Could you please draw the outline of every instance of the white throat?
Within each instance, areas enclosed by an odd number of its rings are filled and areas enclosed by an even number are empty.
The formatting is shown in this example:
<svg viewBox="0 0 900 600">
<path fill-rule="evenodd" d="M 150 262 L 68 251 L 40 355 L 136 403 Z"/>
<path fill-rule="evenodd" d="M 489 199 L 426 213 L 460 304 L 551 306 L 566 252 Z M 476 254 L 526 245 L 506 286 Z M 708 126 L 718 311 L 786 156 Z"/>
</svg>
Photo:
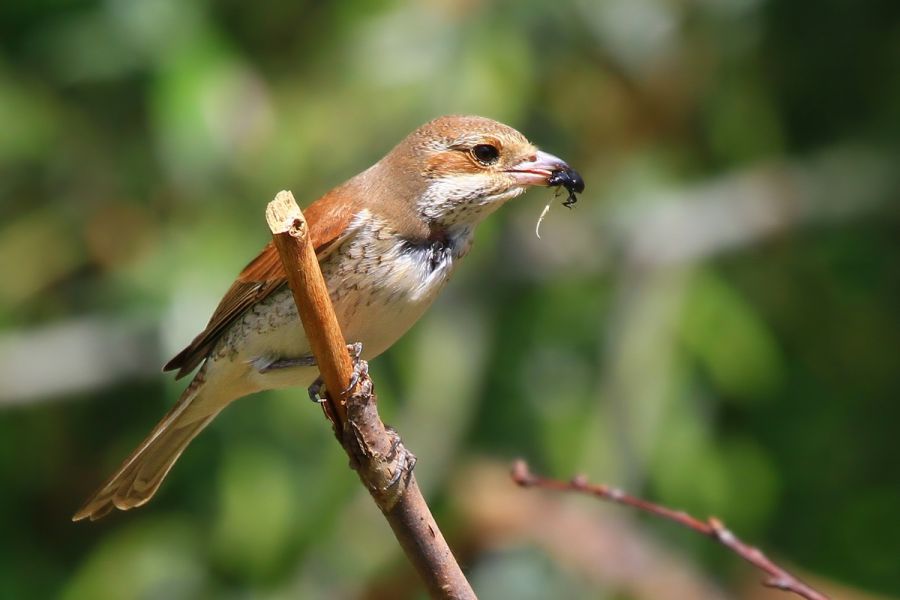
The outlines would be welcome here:
<svg viewBox="0 0 900 600">
<path fill-rule="evenodd" d="M 418 202 L 418 211 L 426 221 L 440 223 L 451 229 L 457 226 L 464 226 L 472 228 L 507 201 L 520 195 L 526 191 L 525 187 L 519 186 L 505 188 L 503 192 L 485 195 L 485 184 L 484 179 L 470 175 L 459 175 L 432 180 Z"/>
</svg>

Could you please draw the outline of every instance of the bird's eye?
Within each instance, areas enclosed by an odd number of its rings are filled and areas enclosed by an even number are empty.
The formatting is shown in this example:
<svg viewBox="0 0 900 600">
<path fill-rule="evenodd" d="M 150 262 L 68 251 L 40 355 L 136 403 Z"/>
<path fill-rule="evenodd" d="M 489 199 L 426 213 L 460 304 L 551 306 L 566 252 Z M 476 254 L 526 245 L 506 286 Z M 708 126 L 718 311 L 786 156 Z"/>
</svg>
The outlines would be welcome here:
<svg viewBox="0 0 900 600">
<path fill-rule="evenodd" d="M 499 152 L 498 148 L 490 144 L 480 144 L 474 146 L 471 151 L 474 158 L 479 162 L 485 165 L 490 165 L 496 163 L 499 158 Z"/>
</svg>

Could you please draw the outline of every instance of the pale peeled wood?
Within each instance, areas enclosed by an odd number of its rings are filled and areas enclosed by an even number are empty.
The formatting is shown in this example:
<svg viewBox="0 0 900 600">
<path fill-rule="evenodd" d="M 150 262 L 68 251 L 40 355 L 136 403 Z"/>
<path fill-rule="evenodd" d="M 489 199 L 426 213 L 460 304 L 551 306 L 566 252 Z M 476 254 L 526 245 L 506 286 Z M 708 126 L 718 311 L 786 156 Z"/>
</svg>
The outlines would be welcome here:
<svg viewBox="0 0 900 600">
<path fill-rule="evenodd" d="M 311 349 L 326 387 L 330 391 L 336 416 L 341 426 L 346 422 L 347 414 L 344 400 L 347 394 L 340 394 L 351 382 L 353 368 L 340 327 L 333 309 L 324 279 L 310 238 L 308 225 L 299 207 L 290 191 L 280 191 L 267 207 L 266 219 L 278 251 Z"/>
</svg>

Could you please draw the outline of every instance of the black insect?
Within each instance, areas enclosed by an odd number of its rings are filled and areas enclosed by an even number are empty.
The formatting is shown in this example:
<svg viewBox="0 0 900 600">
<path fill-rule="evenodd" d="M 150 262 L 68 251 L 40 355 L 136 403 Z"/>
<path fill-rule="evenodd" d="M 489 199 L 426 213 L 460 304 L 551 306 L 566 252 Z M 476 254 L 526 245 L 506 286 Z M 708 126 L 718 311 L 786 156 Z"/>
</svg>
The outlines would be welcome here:
<svg viewBox="0 0 900 600">
<path fill-rule="evenodd" d="M 568 196 L 562 205 L 568 208 L 572 208 L 577 201 L 576 193 L 582 193 L 584 189 L 584 182 L 579 173 L 569 167 L 552 172 L 548 180 L 548 186 L 563 186 L 568 192 Z"/>
</svg>

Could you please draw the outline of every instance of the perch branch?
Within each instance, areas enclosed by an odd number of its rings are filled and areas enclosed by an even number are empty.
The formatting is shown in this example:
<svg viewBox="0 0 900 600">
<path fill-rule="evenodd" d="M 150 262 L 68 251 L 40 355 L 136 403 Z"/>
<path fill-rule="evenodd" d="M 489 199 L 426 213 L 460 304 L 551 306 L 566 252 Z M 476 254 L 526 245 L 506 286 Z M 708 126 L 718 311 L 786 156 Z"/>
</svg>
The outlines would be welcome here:
<svg viewBox="0 0 900 600">
<path fill-rule="evenodd" d="M 291 193 L 283 190 L 267 207 L 266 217 L 311 348 L 327 390 L 326 413 L 332 422 L 338 438 L 350 458 L 350 462 L 388 522 L 401 546 L 434 599 L 474 599 L 475 595 L 453 556 L 418 487 L 412 469 L 416 458 L 405 449 L 396 433 L 386 428 L 377 413 L 377 403 L 371 380 L 363 373 L 353 389 L 349 389 L 353 368 L 310 238 L 307 224 Z"/>
<path fill-rule="evenodd" d="M 681 511 L 677 511 L 627 494 L 620 489 L 600 484 L 591 484 L 584 476 L 577 476 L 569 481 L 565 481 L 546 478 L 531 473 L 526 462 L 521 459 L 514 463 L 511 474 L 513 481 L 523 487 L 536 487 L 559 491 L 573 491 L 591 495 L 609 501 L 632 507 L 644 512 L 667 519 L 709 537 L 729 549 L 749 563 L 764 572 L 768 577 L 761 582 L 766 586 L 793 593 L 808 600 L 828 600 L 827 596 L 813 589 L 770 560 L 762 551 L 741 541 L 717 519 L 712 517 L 705 521 L 693 517 Z"/>
</svg>

